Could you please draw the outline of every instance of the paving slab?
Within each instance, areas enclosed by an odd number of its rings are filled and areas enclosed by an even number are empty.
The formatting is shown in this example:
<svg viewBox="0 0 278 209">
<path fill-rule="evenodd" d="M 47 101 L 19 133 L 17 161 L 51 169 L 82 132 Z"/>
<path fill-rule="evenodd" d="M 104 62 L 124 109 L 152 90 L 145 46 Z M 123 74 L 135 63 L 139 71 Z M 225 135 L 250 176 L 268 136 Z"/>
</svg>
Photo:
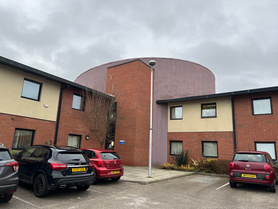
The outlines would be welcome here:
<svg viewBox="0 0 278 209">
<path fill-rule="evenodd" d="M 195 174 L 195 172 L 181 171 L 165 169 L 154 167 L 152 167 L 151 171 L 151 177 L 148 177 L 149 173 L 149 168 L 144 166 L 124 166 L 124 174 L 121 178 L 122 181 L 135 182 L 135 183 L 146 184 L 172 179 Z"/>
</svg>

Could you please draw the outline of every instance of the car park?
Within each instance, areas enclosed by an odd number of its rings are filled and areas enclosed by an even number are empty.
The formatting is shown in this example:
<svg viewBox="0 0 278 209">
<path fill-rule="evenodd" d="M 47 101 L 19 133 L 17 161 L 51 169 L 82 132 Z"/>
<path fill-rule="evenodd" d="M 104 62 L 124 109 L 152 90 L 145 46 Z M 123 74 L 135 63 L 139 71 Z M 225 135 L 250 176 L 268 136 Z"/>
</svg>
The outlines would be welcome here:
<svg viewBox="0 0 278 209">
<path fill-rule="evenodd" d="M 24 150 L 17 154 L 15 158 L 19 164 L 19 177 L 20 181 L 33 185 L 33 189 L 35 196 L 39 197 L 43 197 L 49 194 L 50 191 L 59 188 L 71 187 L 76 186 L 78 190 L 83 191 L 87 190 L 92 183 L 95 177 L 95 173 L 93 167 L 93 165 L 83 151 L 79 149 L 71 147 L 59 147 L 44 145 L 36 145 L 28 148 Z"/>
<path fill-rule="evenodd" d="M 244 183 L 257 184 L 269 186 L 269 190 L 272 192 L 276 192 L 276 187 L 278 170 L 276 166 L 276 163 L 267 152 L 253 151 L 240 151 L 235 153 L 232 161 L 229 165 L 229 179 L 230 187 L 235 188 L 238 183 Z"/>
<path fill-rule="evenodd" d="M 1 144 L 0 147 L 0 202 L 8 202 L 12 197 L 14 193 L 17 189 L 19 180 L 18 175 L 18 171 L 19 165 L 18 167 L 18 162 L 14 160 L 8 149 Z"/>
<path fill-rule="evenodd" d="M 94 182 L 94 185 L 100 179 L 110 179 L 113 181 L 118 181 L 123 175 L 124 170 L 123 166 L 123 162 L 115 151 L 111 150 L 93 149 L 83 149 L 90 160 L 93 164 L 94 168 L 96 172 L 96 178 Z"/>
</svg>

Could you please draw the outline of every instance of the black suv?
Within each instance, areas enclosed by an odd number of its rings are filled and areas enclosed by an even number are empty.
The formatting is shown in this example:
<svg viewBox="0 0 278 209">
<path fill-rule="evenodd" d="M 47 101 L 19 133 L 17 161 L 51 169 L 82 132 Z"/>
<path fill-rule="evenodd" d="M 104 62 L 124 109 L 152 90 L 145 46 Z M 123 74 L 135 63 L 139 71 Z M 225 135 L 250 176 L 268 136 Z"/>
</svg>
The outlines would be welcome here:
<svg viewBox="0 0 278 209">
<path fill-rule="evenodd" d="M 78 190 L 83 191 L 87 190 L 90 186 L 90 184 L 94 181 L 95 175 L 93 165 L 83 151 L 79 149 L 71 147 L 57 147 L 45 145 L 35 145 L 22 151 L 16 155 L 15 159 L 19 162 L 19 175 L 20 181 L 31 184 L 33 184 L 34 194 L 38 197 L 43 197 L 47 195 L 50 190 L 54 190 L 58 188 L 63 188 L 67 187 L 76 186 Z"/>
<path fill-rule="evenodd" d="M 19 180 L 18 175 L 18 171 L 19 165 L 18 167 L 18 162 L 13 159 L 8 149 L 2 146 L 2 143 L 0 146 L 0 202 L 7 202 L 12 198 L 13 194 L 17 189 Z"/>
</svg>

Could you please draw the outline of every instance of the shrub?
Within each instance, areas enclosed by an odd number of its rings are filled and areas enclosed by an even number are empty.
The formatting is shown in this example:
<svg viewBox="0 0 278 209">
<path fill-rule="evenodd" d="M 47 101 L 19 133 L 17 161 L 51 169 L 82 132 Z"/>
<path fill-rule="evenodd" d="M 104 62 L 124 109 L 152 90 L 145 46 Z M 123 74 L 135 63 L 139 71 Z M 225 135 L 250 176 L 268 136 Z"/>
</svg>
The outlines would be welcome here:
<svg viewBox="0 0 278 209">
<path fill-rule="evenodd" d="M 197 168 L 195 169 L 202 172 L 210 173 L 221 174 L 228 174 L 228 169 L 230 161 L 226 160 L 208 159 L 203 159 L 199 160 L 191 160 L 193 161 L 193 165 Z"/>
<path fill-rule="evenodd" d="M 172 158 L 175 162 L 175 163 L 177 166 L 186 165 L 188 164 L 188 158 L 189 150 L 188 150 L 184 153 L 183 149 L 179 154 L 177 154 L 173 157 Z"/>
</svg>

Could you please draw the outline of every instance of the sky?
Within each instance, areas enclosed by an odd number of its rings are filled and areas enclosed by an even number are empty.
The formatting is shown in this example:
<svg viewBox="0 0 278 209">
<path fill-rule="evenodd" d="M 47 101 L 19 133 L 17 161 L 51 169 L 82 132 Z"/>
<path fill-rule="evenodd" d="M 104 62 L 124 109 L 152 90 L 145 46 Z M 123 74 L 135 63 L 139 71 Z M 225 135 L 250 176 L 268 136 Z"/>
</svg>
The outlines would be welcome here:
<svg viewBox="0 0 278 209">
<path fill-rule="evenodd" d="M 0 0 L 0 55 L 7 58 L 60 77 L 73 81 L 83 72 L 93 67 L 110 62 L 129 58 L 150 57 L 161 57 L 181 59 L 197 63 L 206 67 L 214 73 L 216 80 L 216 92 L 220 93 L 234 91 L 278 86 L 278 0 L 136 0 L 30 0 Z"/>
</svg>

